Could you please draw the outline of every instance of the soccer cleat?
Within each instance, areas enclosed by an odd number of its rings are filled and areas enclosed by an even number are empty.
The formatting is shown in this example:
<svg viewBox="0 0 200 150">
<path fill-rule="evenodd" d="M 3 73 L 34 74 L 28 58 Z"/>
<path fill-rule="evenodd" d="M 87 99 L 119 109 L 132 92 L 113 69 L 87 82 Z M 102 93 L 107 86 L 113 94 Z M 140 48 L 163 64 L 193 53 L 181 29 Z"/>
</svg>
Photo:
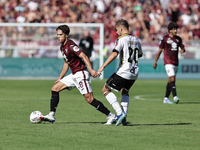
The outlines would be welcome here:
<svg viewBox="0 0 200 150">
<path fill-rule="evenodd" d="M 116 126 L 118 126 L 126 116 L 126 115 L 122 110 L 122 113 L 121 114 L 117 116 L 117 121 Z"/>
<path fill-rule="evenodd" d="M 176 97 L 175 96 L 174 101 L 177 105 L 179 103 L 179 99 L 180 98 Z"/>
<path fill-rule="evenodd" d="M 109 125 L 113 123 L 113 122 L 117 120 L 117 117 L 115 115 L 111 115 L 107 117 L 107 122 L 103 125 Z"/>
<path fill-rule="evenodd" d="M 128 124 L 126 120 L 126 116 L 122 121 L 122 123 L 121 121 L 122 125 L 127 125 Z"/>
<path fill-rule="evenodd" d="M 164 98 L 163 103 L 166 104 L 173 104 L 173 102 L 171 102 L 168 98 Z"/>
<path fill-rule="evenodd" d="M 55 122 L 55 117 L 51 115 L 47 114 L 49 115 L 43 116 L 42 115 L 41 120 L 44 121 L 48 121 L 52 123 Z"/>
</svg>

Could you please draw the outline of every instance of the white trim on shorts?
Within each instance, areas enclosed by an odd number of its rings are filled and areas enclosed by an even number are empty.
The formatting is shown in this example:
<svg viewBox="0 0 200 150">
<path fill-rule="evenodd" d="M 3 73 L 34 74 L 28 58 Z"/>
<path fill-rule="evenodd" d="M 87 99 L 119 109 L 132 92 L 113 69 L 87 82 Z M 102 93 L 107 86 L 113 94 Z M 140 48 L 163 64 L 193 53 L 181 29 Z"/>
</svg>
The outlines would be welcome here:
<svg viewBox="0 0 200 150">
<path fill-rule="evenodd" d="M 68 86 L 68 89 L 69 91 L 76 87 L 77 87 L 77 88 L 80 92 L 82 94 L 87 94 L 92 92 L 92 90 L 91 86 L 89 82 L 90 76 L 89 72 L 86 70 L 82 70 L 84 71 L 79 71 L 74 74 L 72 74 L 72 73 L 66 76 L 60 80 L 63 83 Z"/>
<path fill-rule="evenodd" d="M 175 66 L 171 64 L 166 64 L 165 67 L 166 72 L 168 76 L 168 77 L 175 76 L 176 76 L 178 68 L 178 66 Z"/>
</svg>

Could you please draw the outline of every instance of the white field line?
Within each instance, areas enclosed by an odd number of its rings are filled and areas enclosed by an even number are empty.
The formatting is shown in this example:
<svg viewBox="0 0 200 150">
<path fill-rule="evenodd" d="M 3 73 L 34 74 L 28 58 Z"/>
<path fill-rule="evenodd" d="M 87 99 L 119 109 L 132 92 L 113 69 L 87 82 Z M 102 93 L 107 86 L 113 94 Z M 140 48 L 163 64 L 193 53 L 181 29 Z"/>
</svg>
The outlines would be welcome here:
<svg viewBox="0 0 200 150">
<path fill-rule="evenodd" d="M 153 96 L 157 96 L 161 97 L 161 94 L 152 94 L 150 95 L 138 95 L 134 97 L 134 99 L 139 100 L 144 100 L 157 101 L 162 101 L 162 98 L 158 99 L 153 98 L 155 99 L 150 98 Z"/>
</svg>

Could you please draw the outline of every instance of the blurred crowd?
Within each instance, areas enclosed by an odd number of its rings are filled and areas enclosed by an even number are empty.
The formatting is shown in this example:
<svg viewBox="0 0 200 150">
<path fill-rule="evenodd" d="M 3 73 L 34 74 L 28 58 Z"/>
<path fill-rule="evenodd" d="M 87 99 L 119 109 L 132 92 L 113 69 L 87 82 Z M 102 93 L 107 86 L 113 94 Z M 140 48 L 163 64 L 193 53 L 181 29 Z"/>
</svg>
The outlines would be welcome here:
<svg viewBox="0 0 200 150">
<path fill-rule="evenodd" d="M 130 32 L 137 37 L 145 42 L 157 42 L 162 36 L 168 32 L 167 27 L 168 23 L 171 21 L 177 22 L 179 26 L 178 32 L 181 37 L 185 43 L 191 43 L 191 41 L 200 41 L 200 0 L 0 0 L 0 23 L 6 22 L 7 23 L 104 23 L 105 27 L 105 43 L 114 42 L 117 37 L 115 30 L 115 25 L 116 21 L 122 18 L 127 20 L 130 24 Z"/>
</svg>

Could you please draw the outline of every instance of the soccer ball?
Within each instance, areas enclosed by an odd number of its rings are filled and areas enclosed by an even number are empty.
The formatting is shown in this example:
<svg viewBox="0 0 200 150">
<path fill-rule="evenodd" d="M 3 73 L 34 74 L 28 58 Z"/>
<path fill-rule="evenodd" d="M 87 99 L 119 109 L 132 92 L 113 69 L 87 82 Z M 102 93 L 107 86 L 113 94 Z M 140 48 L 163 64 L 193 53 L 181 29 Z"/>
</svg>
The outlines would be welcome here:
<svg viewBox="0 0 200 150">
<path fill-rule="evenodd" d="M 41 117 L 42 116 L 44 115 L 39 111 L 33 111 L 30 115 L 30 121 L 33 123 L 41 123 L 42 122 Z"/>
</svg>

